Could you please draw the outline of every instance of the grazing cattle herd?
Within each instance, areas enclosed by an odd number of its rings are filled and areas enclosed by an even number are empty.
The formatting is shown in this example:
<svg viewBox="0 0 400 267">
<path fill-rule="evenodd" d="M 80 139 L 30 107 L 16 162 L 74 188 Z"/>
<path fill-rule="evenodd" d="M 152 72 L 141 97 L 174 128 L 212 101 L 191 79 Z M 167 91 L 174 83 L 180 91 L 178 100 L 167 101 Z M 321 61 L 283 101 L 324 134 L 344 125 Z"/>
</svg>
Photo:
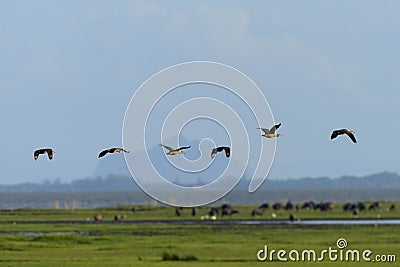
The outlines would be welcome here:
<svg viewBox="0 0 400 267">
<path fill-rule="evenodd" d="M 267 203 L 263 203 L 249 213 L 253 218 L 257 217 L 261 217 L 265 214 L 267 210 L 272 210 L 270 215 L 273 219 L 277 217 L 276 211 L 277 212 L 281 210 L 290 211 L 289 217 L 285 217 L 289 220 L 294 221 L 299 220 L 298 216 L 305 210 L 324 212 L 330 212 L 334 210 L 335 206 L 333 202 L 325 201 L 319 203 L 312 201 L 306 201 L 302 203 L 294 203 L 290 201 L 284 201 L 280 202 L 276 202 L 272 204 Z M 239 214 L 239 210 L 234 208 L 231 204 L 224 204 L 218 207 L 202 208 L 191 208 L 175 207 L 175 214 L 178 218 L 184 214 L 191 214 L 192 218 L 196 218 L 198 213 L 203 214 L 198 217 L 202 220 L 217 220 L 218 216 L 222 218 L 226 216 L 230 219 L 234 214 Z M 382 203 L 378 201 L 373 202 L 359 202 L 353 203 L 349 202 L 342 205 L 342 210 L 343 212 L 352 214 L 354 218 L 357 218 L 361 212 L 379 211 L 382 210 Z M 120 222 L 127 217 L 126 215 L 114 214 L 114 222 Z M 94 222 L 99 222 L 103 220 L 102 214 L 96 214 L 94 217 Z M 389 204 L 385 210 L 389 212 L 395 210 L 395 204 Z M 131 211 L 135 213 L 139 210 L 135 207 L 132 207 Z M 190 209 L 190 213 L 183 210 Z"/>
</svg>

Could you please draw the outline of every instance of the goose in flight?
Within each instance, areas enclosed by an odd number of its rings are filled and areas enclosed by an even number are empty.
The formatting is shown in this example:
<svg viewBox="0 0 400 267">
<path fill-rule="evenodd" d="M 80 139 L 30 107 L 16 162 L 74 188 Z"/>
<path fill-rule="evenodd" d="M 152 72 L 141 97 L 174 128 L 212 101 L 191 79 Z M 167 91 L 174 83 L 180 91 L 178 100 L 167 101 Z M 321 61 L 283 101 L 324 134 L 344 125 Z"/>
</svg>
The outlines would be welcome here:
<svg viewBox="0 0 400 267">
<path fill-rule="evenodd" d="M 160 146 L 162 146 L 168 150 L 169 150 L 169 152 L 165 154 L 170 155 L 185 154 L 185 152 L 181 150 L 188 149 L 190 148 L 190 146 L 182 147 L 176 149 L 169 146 L 164 145 L 160 144 Z"/>
<path fill-rule="evenodd" d="M 280 124 L 274 125 L 271 129 L 263 128 L 258 128 L 256 129 L 261 129 L 264 133 L 265 134 L 261 135 L 267 138 L 279 137 L 282 135 L 280 134 L 275 134 L 275 132 L 281 125 L 281 123 L 278 123 Z"/>
<path fill-rule="evenodd" d="M 109 153 L 122 153 L 120 152 L 130 153 L 130 151 L 127 151 L 121 148 L 109 148 L 111 149 L 107 149 L 99 153 L 98 158 L 100 158 L 104 156 Z"/>
<path fill-rule="evenodd" d="M 225 151 L 225 153 L 226 157 L 230 157 L 230 147 L 222 146 L 220 147 L 219 147 L 212 149 L 211 156 L 211 158 L 215 158 L 215 157 L 218 152 Z"/>
<path fill-rule="evenodd" d="M 340 135 L 346 134 L 354 143 L 357 143 L 357 141 L 354 135 L 354 131 L 346 129 L 341 129 L 339 130 L 334 130 L 331 135 L 331 139 L 333 139 Z"/>
<path fill-rule="evenodd" d="M 39 156 L 39 155 L 44 154 L 48 153 L 47 154 L 49 159 L 52 160 L 53 156 L 53 155 L 55 152 L 50 148 L 46 148 L 42 149 L 39 149 L 34 151 L 34 160 L 37 160 Z"/>
</svg>

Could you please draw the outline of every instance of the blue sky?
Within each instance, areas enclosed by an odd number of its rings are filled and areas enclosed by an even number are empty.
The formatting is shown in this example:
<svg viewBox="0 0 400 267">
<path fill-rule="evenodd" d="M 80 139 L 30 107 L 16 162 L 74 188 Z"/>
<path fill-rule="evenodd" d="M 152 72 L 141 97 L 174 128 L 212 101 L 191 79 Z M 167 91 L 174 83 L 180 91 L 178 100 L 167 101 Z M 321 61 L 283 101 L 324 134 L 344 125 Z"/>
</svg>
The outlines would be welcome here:
<svg viewBox="0 0 400 267">
<path fill-rule="evenodd" d="M 91 176 L 99 163 L 97 153 L 105 147 L 121 145 L 122 126 L 125 110 L 134 92 L 147 78 L 166 67 L 191 60 L 210 60 L 230 65 L 240 70 L 254 80 L 268 99 L 276 121 L 282 123 L 281 132 L 283 136 L 278 140 L 276 156 L 269 178 L 361 175 L 384 171 L 399 171 L 397 138 L 400 134 L 399 117 L 400 38 L 399 1 L 351 1 L 265 1 L 249 4 L 236 1 L 70 1 L 0 1 L 0 116 L 2 125 L 0 133 L 1 161 L 0 184 L 59 179 L 66 181 Z M 355 145 L 345 138 L 329 141 L 331 129 L 347 127 L 355 130 L 359 143 Z M 54 160 L 34 162 L 32 153 L 35 148 L 51 146 L 57 151 Z"/>
</svg>

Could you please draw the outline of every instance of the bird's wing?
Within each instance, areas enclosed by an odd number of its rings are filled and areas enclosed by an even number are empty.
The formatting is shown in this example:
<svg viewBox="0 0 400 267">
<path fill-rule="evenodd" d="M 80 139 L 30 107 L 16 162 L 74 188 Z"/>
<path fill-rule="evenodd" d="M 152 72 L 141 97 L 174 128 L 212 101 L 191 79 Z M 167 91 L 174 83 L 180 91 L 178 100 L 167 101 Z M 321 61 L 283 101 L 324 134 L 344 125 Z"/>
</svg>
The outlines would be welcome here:
<svg viewBox="0 0 400 267">
<path fill-rule="evenodd" d="M 277 129 L 281 126 L 281 122 L 280 124 L 274 125 L 269 131 L 269 133 L 274 134 Z"/>
<path fill-rule="evenodd" d="M 34 160 L 37 160 L 39 156 L 41 150 L 35 150 L 34 153 Z"/>
<path fill-rule="evenodd" d="M 226 157 L 230 157 L 230 147 L 224 147 L 223 150 L 225 151 Z"/>
<path fill-rule="evenodd" d="M 169 146 L 168 146 L 161 144 L 159 145 L 162 146 L 170 151 L 170 152 L 175 150 L 175 149 Z"/>
<path fill-rule="evenodd" d="M 178 151 L 186 149 L 188 149 L 192 146 L 187 146 L 185 147 L 181 147 L 177 149 Z"/>
<path fill-rule="evenodd" d="M 354 143 L 357 143 L 357 141 L 354 135 L 354 134 L 349 131 L 346 132 L 346 133 Z"/>
<path fill-rule="evenodd" d="M 337 137 L 338 135 L 338 131 L 336 130 L 334 130 L 331 135 L 331 139 L 333 139 Z"/>
<path fill-rule="evenodd" d="M 215 157 L 217 153 L 217 148 L 213 148 L 215 149 L 212 149 L 211 156 L 211 158 L 215 158 Z"/>
<path fill-rule="evenodd" d="M 338 129 L 340 130 L 335 130 L 332 132 L 331 139 L 333 139 L 337 137 L 338 135 L 347 134 L 349 131 L 346 129 Z"/>
<path fill-rule="evenodd" d="M 99 153 L 98 158 L 100 158 L 106 155 L 109 151 L 108 149 L 105 150 Z"/>
<path fill-rule="evenodd" d="M 266 128 L 257 128 L 260 129 L 266 134 L 269 134 L 270 132 L 270 130 Z"/>
<path fill-rule="evenodd" d="M 47 155 L 48 153 L 48 157 L 51 161 L 53 157 L 53 150 L 51 149 L 46 149 Z"/>
<path fill-rule="evenodd" d="M 128 153 L 130 153 L 130 151 L 128 151 L 124 149 L 123 148 L 123 152 Z"/>
<path fill-rule="evenodd" d="M 334 130 L 331 135 L 331 139 L 333 139 L 337 137 L 339 135 L 344 134 L 340 132 L 343 130 Z"/>
</svg>

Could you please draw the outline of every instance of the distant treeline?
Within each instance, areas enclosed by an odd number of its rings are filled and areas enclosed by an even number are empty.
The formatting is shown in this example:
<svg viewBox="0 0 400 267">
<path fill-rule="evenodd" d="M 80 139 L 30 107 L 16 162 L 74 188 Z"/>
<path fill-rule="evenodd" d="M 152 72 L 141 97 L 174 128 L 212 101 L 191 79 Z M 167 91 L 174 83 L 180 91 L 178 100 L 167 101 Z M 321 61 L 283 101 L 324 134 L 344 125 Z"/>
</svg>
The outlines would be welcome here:
<svg viewBox="0 0 400 267">
<path fill-rule="evenodd" d="M 374 174 L 360 177 L 354 176 L 344 176 L 337 178 L 322 177 L 318 178 L 309 178 L 309 177 L 297 179 L 275 180 L 268 179 L 264 184 L 264 189 L 284 189 L 293 190 L 297 189 L 302 190 L 321 190 L 350 189 L 400 189 L 400 175 L 396 173 L 385 172 Z"/>
<path fill-rule="evenodd" d="M 104 178 L 101 177 L 81 179 L 75 180 L 69 183 L 63 183 L 59 181 L 61 180 L 49 181 L 47 180 L 41 183 L 24 183 L 12 185 L 0 185 L 0 192 L 46 192 L 51 191 L 55 192 L 76 191 L 128 191 L 138 189 L 138 187 L 132 178 L 127 176 L 117 175 L 110 175 Z"/>
<path fill-rule="evenodd" d="M 305 178 L 278 180 L 267 179 L 263 184 L 262 189 L 267 190 L 352 190 L 379 189 L 400 189 L 400 175 L 396 173 L 384 172 L 361 177 L 351 176 L 345 176 L 337 178 L 319 177 L 321 178 Z M 24 183 L 13 185 L 0 185 L 0 192 L 37 192 L 58 191 L 62 192 L 67 191 L 124 191 L 139 190 L 139 188 L 131 177 L 122 175 L 110 175 L 106 177 L 88 178 L 75 180 L 69 183 L 63 183 L 59 180 L 51 181 L 45 181 L 41 183 Z M 249 182 L 245 179 L 241 179 L 243 180 L 238 184 L 237 189 L 242 189 L 247 190 Z"/>
</svg>

